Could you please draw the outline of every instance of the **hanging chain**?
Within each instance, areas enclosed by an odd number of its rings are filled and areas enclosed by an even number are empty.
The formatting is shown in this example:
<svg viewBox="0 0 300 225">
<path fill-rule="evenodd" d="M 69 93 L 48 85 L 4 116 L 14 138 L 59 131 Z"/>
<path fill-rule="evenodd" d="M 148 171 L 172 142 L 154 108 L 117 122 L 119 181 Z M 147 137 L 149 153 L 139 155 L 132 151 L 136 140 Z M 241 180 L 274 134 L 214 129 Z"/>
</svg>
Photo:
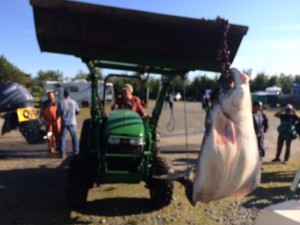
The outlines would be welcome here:
<svg viewBox="0 0 300 225">
<path fill-rule="evenodd" d="M 221 43 L 221 47 L 218 53 L 217 58 L 217 68 L 221 73 L 222 74 L 226 74 L 230 67 L 230 61 L 229 59 L 230 51 L 228 48 L 227 38 L 229 30 L 230 25 L 228 21 L 219 17 L 215 20 L 222 26 L 224 30 Z"/>
</svg>

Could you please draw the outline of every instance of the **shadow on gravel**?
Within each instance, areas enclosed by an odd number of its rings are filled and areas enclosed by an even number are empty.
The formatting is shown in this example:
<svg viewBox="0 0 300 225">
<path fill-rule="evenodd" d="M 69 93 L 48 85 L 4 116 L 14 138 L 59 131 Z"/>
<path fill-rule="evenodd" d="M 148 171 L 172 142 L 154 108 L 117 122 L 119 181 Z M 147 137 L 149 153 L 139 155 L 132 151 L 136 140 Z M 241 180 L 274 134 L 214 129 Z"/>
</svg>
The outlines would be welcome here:
<svg viewBox="0 0 300 225">
<path fill-rule="evenodd" d="M 117 198 L 109 198 L 96 200 L 85 203 L 87 204 L 81 209 L 76 211 L 87 215 L 102 216 L 119 216 L 134 215 L 147 213 L 152 212 L 158 210 L 152 204 L 149 198 L 128 198 L 124 197 L 120 198 L 116 197 Z"/>
<path fill-rule="evenodd" d="M 282 182 L 286 182 L 290 183 L 292 182 L 295 175 L 297 171 L 278 171 L 280 172 L 276 172 L 262 173 L 262 176 L 261 183 L 268 183 L 272 182 L 275 183 Z"/>
<path fill-rule="evenodd" d="M 199 153 L 198 151 L 190 150 L 186 151 L 188 150 L 161 150 L 160 153 L 163 154 L 194 154 L 198 155 Z M 168 147 L 171 148 L 173 147 Z"/>
<path fill-rule="evenodd" d="M 50 153 L 49 151 L 45 150 L 38 150 L 40 151 L 34 150 L 0 150 L 0 159 L 10 159 L 14 158 L 15 159 L 34 158 L 59 158 L 59 153 Z"/>
<path fill-rule="evenodd" d="M 70 218 L 71 211 L 66 203 L 66 188 L 67 172 L 68 158 L 67 160 L 62 161 L 59 167 L 52 165 L 51 161 L 48 161 L 39 168 L 22 169 L 4 170 L 0 171 L 0 224 L 29 224 L 33 225 L 48 224 L 78 224 L 78 221 Z"/>
<path fill-rule="evenodd" d="M 273 184 L 270 188 L 259 187 L 253 192 L 249 195 L 251 199 L 243 204 L 244 207 L 249 208 L 257 208 L 262 209 L 270 205 L 282 202 L 286 200 L 286 196 L 289 188 L 290 186 L 286 184 L 286 183 L 290 183 L 291 184 L 294 178 L 296 171 L 278 171 L 280 172 L 276 172 L 262 173 L 261 183 L 263 184 L 274 183 L 278 183 L 278 186 L 276 187 L 275 188 Z M 284 185 L 279 183 L 284 183 Z"/>
<path fill-rule="evenodd" d="M 178 166 L 187 165 L 189 166 L 196 165 L 197 161 L 197 159 L 185 158 L 179 158 L 172 161 L 172 166 Z"/>
</svg>

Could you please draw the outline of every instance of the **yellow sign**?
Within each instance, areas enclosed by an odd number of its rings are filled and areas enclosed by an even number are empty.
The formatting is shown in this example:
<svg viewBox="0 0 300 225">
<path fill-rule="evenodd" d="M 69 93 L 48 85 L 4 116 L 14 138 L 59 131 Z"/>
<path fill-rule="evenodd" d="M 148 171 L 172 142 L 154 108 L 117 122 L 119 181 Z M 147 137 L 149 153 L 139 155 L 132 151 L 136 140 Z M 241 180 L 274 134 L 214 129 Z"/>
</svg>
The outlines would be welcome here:
<svg viewBox="0 0 300 225">
<path fill-rule="evenodd" d="M 35 108 L 28 107 L 26 108 L 21 108 L 17 109 L 18 118 L 19 122 L 23 122 L 32 120 L 37 119 L 38 119 L 38 114 Z"/>
</svg>

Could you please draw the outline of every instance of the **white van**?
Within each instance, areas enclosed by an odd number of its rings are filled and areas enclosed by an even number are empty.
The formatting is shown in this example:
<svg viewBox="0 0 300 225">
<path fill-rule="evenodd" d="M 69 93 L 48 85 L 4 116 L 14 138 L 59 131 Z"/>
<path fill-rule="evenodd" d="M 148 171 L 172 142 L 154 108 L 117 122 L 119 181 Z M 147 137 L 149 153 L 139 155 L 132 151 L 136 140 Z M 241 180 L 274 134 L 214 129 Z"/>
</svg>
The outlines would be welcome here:
<svg viewBox="0 0 300 225">
<path fill-rule="evenodd" d="M 51 90 L 54 91 L 57 100 L 63 99 L 64 98 L 63 93 L 65 89 L 68 89 L 70 93 L 72 99 L 74 99 L 80 106 L 87 107 L 91 104 L 91 82 L 84 80 L 76 80 L 71 82 L 63 81 L 62 82 L 56 81 L 44 81 L 43 84 L 44 89 L 45 93 L 44 94 L 41 98 L 41 102 L 43 102 L 48 99 L 47 98 L 47 92 Z M 106 83 L 106 88 L 105 101 L 107 102 L 111 102 L 114 100 L 115 96 L 113 85 L 112 83 Z M 100 99 L 101 101 L 103 97 L 104 86 L 104 82 L 99 80 L 98 85 L 98 95 Z"/>
</svg>

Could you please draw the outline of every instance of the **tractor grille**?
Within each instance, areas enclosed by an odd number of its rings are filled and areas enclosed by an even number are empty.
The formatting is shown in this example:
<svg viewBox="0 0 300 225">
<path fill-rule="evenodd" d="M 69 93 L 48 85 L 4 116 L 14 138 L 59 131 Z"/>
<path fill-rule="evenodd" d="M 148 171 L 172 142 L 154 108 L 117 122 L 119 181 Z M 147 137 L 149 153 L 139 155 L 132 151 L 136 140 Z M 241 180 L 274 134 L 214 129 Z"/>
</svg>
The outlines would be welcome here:
<svg viewBox="0 0 300 225">
<path fill-rule="evenodd" d="M 133 172 L 139 171 L 138 170 L 142 160 L 144 147 L 142 146 L 133 146 L 129 144 L 123 143 L 122 144 L 116 145 L 112 145 L 108 144 L 106 153 L 107 153 L 106 159 L 107 167 L 108 170 L 123 170 Z"/>
</svg>

